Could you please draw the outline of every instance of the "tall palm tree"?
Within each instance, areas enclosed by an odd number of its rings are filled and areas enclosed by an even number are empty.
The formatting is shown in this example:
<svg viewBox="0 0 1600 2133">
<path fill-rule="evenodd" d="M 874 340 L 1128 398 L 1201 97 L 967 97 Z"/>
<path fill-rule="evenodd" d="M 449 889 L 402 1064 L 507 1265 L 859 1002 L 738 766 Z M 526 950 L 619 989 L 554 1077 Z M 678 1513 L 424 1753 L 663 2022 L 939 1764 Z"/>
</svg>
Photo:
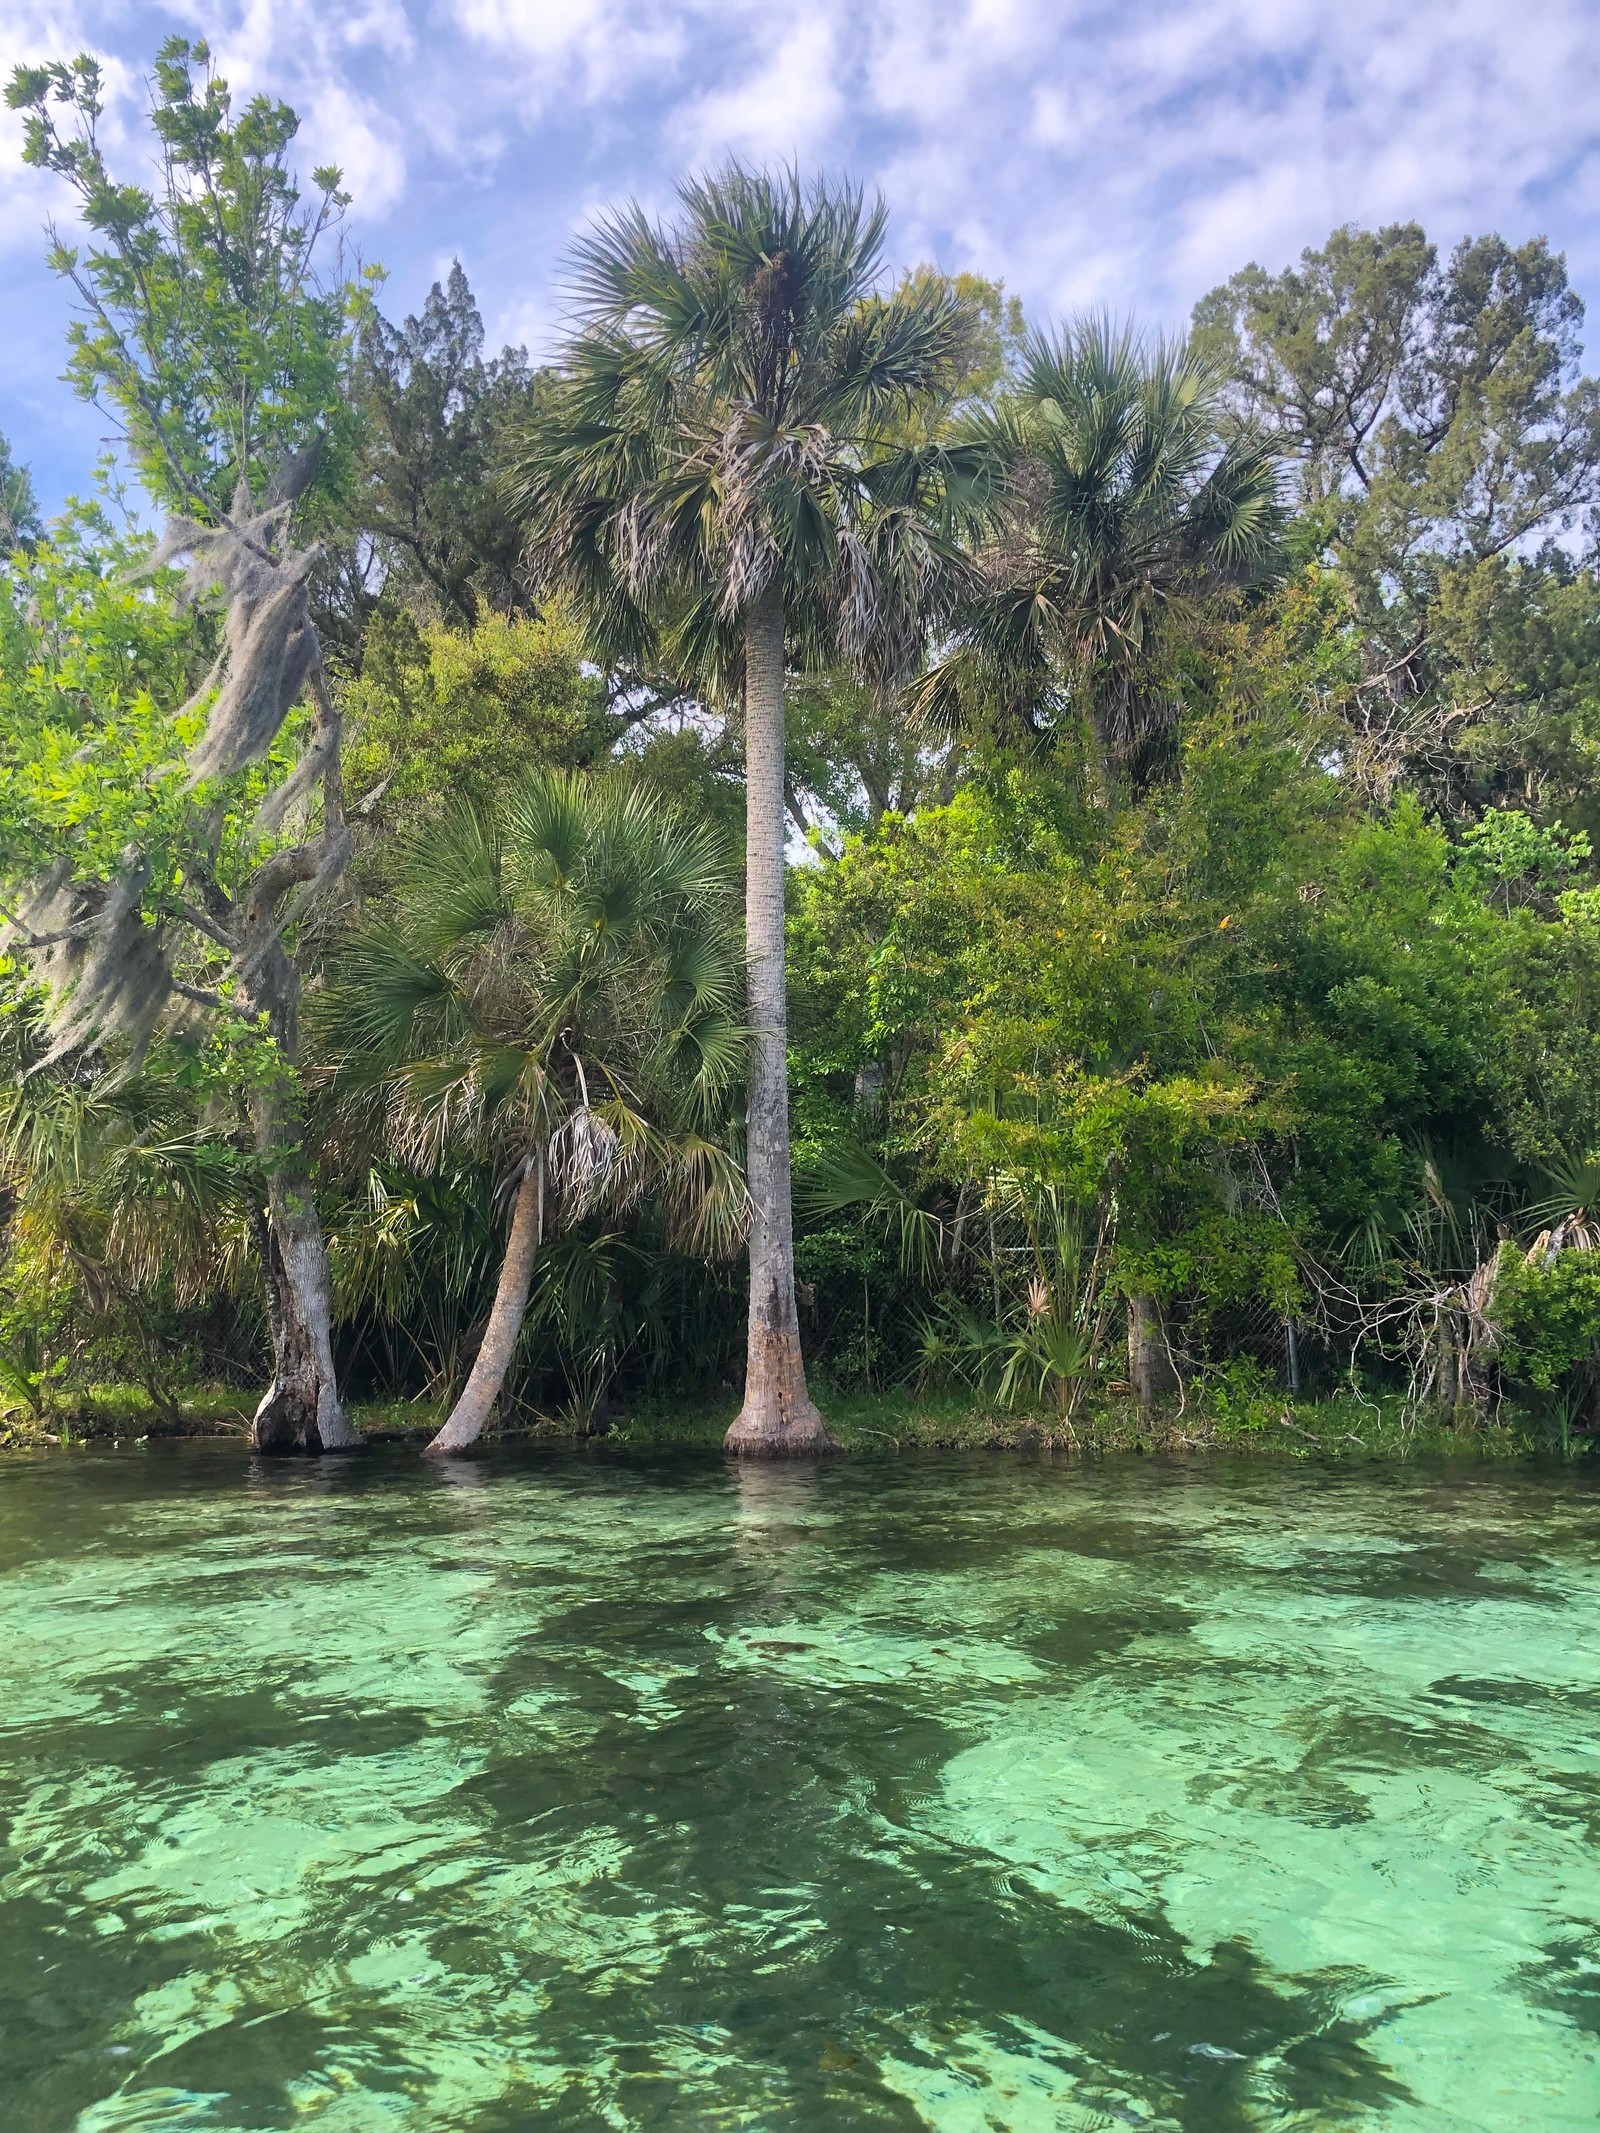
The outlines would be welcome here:
<svg viewBox="0 0 1600 2133">
<path fill-rule="evenodd" d="M 467 1146 L 499 1159 L 512 1195 L 509 1235 L 485 1332 L 465 1387 L 429 1451 L 457 1451 L 479 1436 L 498 1397 L 521 1331 L 539 1249 L 558 1227 L 656 1191 L 679 1233 L 703 1242 L 739 1236 L 746 1202 L 736 1163 L 711 1130 L 743 1057 L 737 934 L 726 856 L 715 837 L 639 787 L 611 777 L 539 772 L 509 794 L 491 816 L 465 807 L 410 852 L 397 893 L 397 916 L 358 935 L 342 950 L 322 1013 L 335 1090 L 350 1108 L 381 1108 L 390 1139 L 408 1160 L 438 1160 Z"/>
<path fill-rule="evenodd" d="M 1264 439 L 1226 423 L 1219 378 L 1181 345 L 1142 342 L 1097 319 L 1029 343 L 1016 386 L 968 423 L 965 442 L 987 467 L 988 480 L 972 487 L 972 527 L 980 580 L 951 649 L 919 691 L 924 713 L 952 723 L 978 705 L 1036 729 L 1062 708 L 1085 713 L 1106 773 L 1138 769 L 1177 717 L 1166 654 L 1218 591 L 1260 578 L 1275 558 L 1281 521 L 1277 462 Z"/>
<path fill-rule="evenodd" d="M 833 655 L 881 670 L 911 661 L 925 596 L 950 559 L 937 516 L 953 462 L 939 446 L 906 444 L 905 413 L 923 395 L 940 392 L 965 346 L 965 323 L 953 291 L 936 283 L 878 293 L 885 211 L 852 188 L 733 168 L 680 189 L 681 217 L 668 230 L 632 206 L 600 224 L 575 254 L 581 329 L 564 354 L 562 383 L 526 436 L 511 477 L 543 581 L 573 601 L 606 661 L 664 664 L 705 693 L 722 687 L 742 693 L 747 794 L 746 953 L 752 1036 L 747 1099 L 751 1279 L 745 1395 L 727 1447 L 753 1455 L 809 1453 L 833 1443 L 807 1391 L 795 1308 L 784 985 L 785 679 L 789 660 Z"/>
</svg>

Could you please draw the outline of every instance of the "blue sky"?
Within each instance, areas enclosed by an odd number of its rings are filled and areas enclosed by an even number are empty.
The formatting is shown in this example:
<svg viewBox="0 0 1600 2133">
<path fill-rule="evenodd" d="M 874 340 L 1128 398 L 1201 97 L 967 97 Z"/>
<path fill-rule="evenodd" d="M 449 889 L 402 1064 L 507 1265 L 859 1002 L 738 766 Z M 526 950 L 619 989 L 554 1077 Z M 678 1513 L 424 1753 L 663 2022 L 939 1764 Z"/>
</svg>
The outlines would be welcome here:
<svg viewBox="0 0 1600 2133">
<path fill-rule="evenodd" d="M 1567 254 L 1576 287 L 1600 305 L 1600 4 L 1587 0 L 983 0 L 460 0 L 221 0 L 210 6 L 116 4 L 116 0 L 6 0 L 0 15 L 0 67 L 91 48 L 109 64 L 116 92 L 106 137 L 121 168 L 141 157 L 142 69 L 170 30 L 209 36 L 237 95 L 264 88 L 301 112 L 304 164 L 339 161 L 356 196 L 348 230 L 363 254 L 390 269 L 385 309 L 410 310 L 456 253 L 465 263 L 493 336 L 546 352 L 560 327 L 559 262 L 567 239 L 599 207 L 627 192 L 665 208 L 679 174 L 735 152 L 851 171 L 890 199 L 892 256 L 1001 275 L 1036 317 L 1101 304 L 1156 325 L 1180 325 L 1197 295 L 1252 257 L 1277 268 L 1340 222 L 1419 218 L 1438 242 L 1495 227 L 1514 240 L 1542 232 Z M 5 325 L 0 422 L 51 504 L 86 474 L 106 424 L 57 383 L 66 302 L 40 265 L 42 221 L 61 205 L 52 182 L 19 166 L 16 122 L 0 113 L 0 287 Z"/>
</svg>

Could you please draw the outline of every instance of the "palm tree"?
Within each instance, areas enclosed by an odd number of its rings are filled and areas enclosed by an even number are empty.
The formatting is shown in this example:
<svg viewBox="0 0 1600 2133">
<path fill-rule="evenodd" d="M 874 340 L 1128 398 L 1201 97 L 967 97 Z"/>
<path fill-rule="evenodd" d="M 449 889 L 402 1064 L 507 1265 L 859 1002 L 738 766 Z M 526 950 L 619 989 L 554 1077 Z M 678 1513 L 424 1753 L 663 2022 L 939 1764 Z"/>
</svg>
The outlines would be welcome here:
<svg viewBox="0 0 1600 2133">
<path fill-rule="evenodd" d="M 468 1147 L 498 1159 L 512 1195 L 509 1235 L 486 1328 L 465 1387 L 429 1451 L 455 1451 L 477 1439 L 491 1412 L 518 1343 L 539 1250 L 557 1228 L 656 1191 L 679 1235 L 711 1245 L 739 1236 L 746 1202 L 735 1159 L 711 1132 L 742 1059 L 744 1032 L 737 1015 L 739 962 L 727 856 L 711 833 L 622 778 L 536 773 L 489 815 L 464 807 L 408 854 L 397 894 L 397 917 L 355 936 L 340 953 L 322 1015 L 338 1100 L 357 1111 L 381 1106 L 389 1137 L 405 1160 L 436 1163 Z"/>
<path fill-rule="evenodd" d="M 206 1129 L 192 1083 L 192 1061 L 169 1046 L 157 1046 L 137 1076 L 44 1064 L 38 1027 L 13 1018 L 0 1050 L 0 1075 L 11 1084 L 0 1093 L 0 1201 L 7 1203 L 5 1274 L 67 1303 L 72 1331 L 143 1386 L 164 1426 L 177 1423 L 170 1313 L 217 1293 L 247 1291 L 248 1238 L 266 1225 L 265 1191 L 254 1159 Z M 21 1350 L 31 1344 L 27 1335 L 13 1347 L 0 1340 L 0 1383 L 42 1411 L 45 1380 L 31 1381 Z"/>
<path fill-rule="evenodd" d="M 789 659 L 834 656 L 884 672 L 911 662 L 920 639 L 924 598 L 950 559 L 936 517 L 953 463 L 943 447 L 905 443 L 907 409 L 944 386 L 965 346 L 965 320 L 952 289 L 932 282 L 878 292 L 885 212 L 855 189 L 732 168 L 680 188 L 681 219 L 662 229 L 633 206 L 600 224 L 575 254 L 581 330 L 565 352 L 562 382 L 526 436 L 511 475 L 541 578 L 576 604 L 600 659 L 668 667 L 703 692 L 742 692 L 747 799 L 746 952 L 752 1036 L 747 1098 L 747 1170 L 752 1204 L 747 1369 L 743 1406 L 726 1439 L 730 1451 L 759 1455 L 809 1453 L 833 1443 L 807 1392 L 794 1293 L 784 974 L 785 680 Z"/>
<path fill-rule="evenodd" d="M 1139 770 L 1177 717 L 1166 657 L 1181 630 L 1194 628 L 1206 600 L 1259 578 L 1274 560 L 1281 520 L 1277 464 L 1268 443 L 1247 430 L 1226 431 L 1220 379 L 1182 346 L 1161 342 L 1149 347 L 1100 319 L 1029 343 L 1017 386 L 967 425 L 966 442 L 987 465 L 989 480 L 974 487 L 973 529 L 981 581 L 951 650 L 921 686 L 923 714 L 951 724 L 981 704 L 1037 731 L 1059 708 L 1084 712 L 1106 771 Z"/>
</svg>

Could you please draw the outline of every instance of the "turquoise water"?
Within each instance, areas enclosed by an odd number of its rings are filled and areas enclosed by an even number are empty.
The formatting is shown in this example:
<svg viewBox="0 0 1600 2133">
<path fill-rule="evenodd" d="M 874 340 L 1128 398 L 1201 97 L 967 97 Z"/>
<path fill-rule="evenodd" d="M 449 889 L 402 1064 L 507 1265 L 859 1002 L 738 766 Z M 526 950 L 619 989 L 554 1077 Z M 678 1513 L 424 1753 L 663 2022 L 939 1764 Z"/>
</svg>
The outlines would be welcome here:
<svg viewBox="0 0 1600 2133">
<path fill-rule="evenodd" d="M 436 1473 L 401 1451 L 318 1465 L 251 1465 L 231 1446 L 85 1452 L 0 1462 L 0 2125 L 7 2133 L 510 2132 L 520 2128 L 1328 2129 L 1593 2129 L 1600 2114 L 1600 1494 L 1580 1477 L 928 1458 L 783 1471 L 503 1454 Z"/>
</svg>

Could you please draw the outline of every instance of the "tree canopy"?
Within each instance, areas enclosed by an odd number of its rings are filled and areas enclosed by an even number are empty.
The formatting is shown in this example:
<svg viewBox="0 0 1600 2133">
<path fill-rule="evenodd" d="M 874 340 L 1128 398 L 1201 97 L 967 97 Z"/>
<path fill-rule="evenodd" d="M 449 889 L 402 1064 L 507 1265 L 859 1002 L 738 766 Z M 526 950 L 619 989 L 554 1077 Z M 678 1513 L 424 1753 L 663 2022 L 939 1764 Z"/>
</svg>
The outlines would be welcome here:
<svg viewBox="0 0 1600 2133">
<path fill-rule="evenodd" d="M 35 1419 L 113 1379 L 172 1421 L 200 1381 L 272 1385 L 263 1436 L 337 1443 L 347 1399 L 427 1397 L 478 1430 L 556 1411 L 590 1429 L 633 1397 L 728 1400 L 746 1370 L 745 1449 L 817 1447 L 829 1401 L 854 1387 L 954 1397 L 1070 1435 L 1167 1402 L 1246 1431 L 1313 1391 L 1555 1430 L 1600 1414 L 1600 1307 L 1574 1256 L 1600 1240 L 1600 784 L 1600 384 L 1584 370 L 1582 301 L 1544 239 L 1344 227 L 1282 269 L 1250 264 L 1201 300 L 1182 342 L 1091 319 L 1030 321 L 997 280 L 891 263 L 886 210 L 847 181 L 733 167 L 685 181 L 671 217 L 608 211 L 574 251 L 575 331 L 546 368 L 488 343 L 459 262 L 397 324 L 338 236 L 348 202 L 337 171 L 294 175 L 295 114 L 263 97 L 236 108 L 203 42 L 171 39 L 152 70 L 146 163 L 114 172 L 99 141 L 105 85 L 92 59 L 18 69 L 8 95 L 84 228 L 49 255 L 76 296 L 66 383 L 107 409 L 166 537 L 141 531 L 113 486 L 48 518 L 0 444 L 0 1050 L 0 1397 Z"/>
</svg>

